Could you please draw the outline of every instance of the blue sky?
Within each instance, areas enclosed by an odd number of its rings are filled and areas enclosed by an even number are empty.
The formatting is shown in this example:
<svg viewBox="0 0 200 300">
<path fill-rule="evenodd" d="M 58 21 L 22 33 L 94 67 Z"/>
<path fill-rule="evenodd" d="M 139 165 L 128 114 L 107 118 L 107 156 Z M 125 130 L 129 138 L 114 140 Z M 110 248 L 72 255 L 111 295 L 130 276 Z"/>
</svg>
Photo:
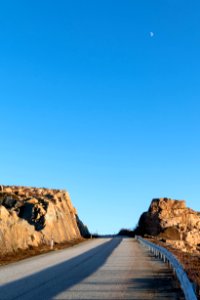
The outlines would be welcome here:
<svg viewBox="0 0 200 300">
<path fill-rule="evenodd" d="M 198 198 L 200 193 L 199 179 L 200 175 L 200 55 L 200 2 L 183 0 L 93 1 L 14 1 L 10 0 L 0 4 L 0 163 L 1 167 L 0 182 L 6 185 L 23 185 L 67 189 L 80 216 L 92 232 L 105 233 L 117 232 L 121 227 L 134 228 L 141 213 L 148 209 L 151 199 L 155 197 L 168 197 L 187 200 L 187 205 L 200 211 Z"/>
</svg>

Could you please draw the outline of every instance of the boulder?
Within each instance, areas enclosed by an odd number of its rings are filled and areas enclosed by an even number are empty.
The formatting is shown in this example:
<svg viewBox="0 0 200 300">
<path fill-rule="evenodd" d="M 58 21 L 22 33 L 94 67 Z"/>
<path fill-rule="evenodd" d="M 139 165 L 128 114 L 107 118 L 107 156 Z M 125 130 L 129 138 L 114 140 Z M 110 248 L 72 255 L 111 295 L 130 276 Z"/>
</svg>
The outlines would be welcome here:
<svg viewBox="0 0 200 300">
<path fill-rule="evenodd" d="M 193 251 L 197 249 L 200 242 L 200 213 L 186 207 L 185 201 L 181 200 L 175 200 L 168 198 L 160 198 L 158 199 L 153 199 L 147 212 L 144 212 L 141 216 L 139 220 L 138 226 L 136 229 L 136 234 L 153 236 L 167 241 L 175 246 L 177 245 L 177 248 L 182 248 L 189 249 Z"/>
<path fill-rule="evenodd" d="M 69 195 L 66 191 L 53 189 L 12 186 L 1 186 L 0 193 L 0 248 L 1 254 L 11 253 L 19 250 L 20 249 L 24 250 L 30 247 L 40 246 L 42 244 L 50 245 L 52 240 L 57 243 L 80 239 L 86 232 L 87 227 L 82 223 L 78 217 L 76 209 L 72 205 Z"/>
</svg>

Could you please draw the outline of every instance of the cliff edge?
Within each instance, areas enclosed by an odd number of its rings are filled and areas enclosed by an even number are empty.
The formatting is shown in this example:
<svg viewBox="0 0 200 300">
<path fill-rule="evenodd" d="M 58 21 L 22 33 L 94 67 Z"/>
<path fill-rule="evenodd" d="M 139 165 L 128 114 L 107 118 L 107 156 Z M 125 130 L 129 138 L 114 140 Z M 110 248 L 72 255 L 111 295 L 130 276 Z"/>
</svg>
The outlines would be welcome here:
<svg viewBox="0 0 200 300">
<path fill-rule="evenodd" d="M 1 186 L 0 187 L 0 250 L 2 255 L 20 250 L 24 250 L 33 247 L 38 247 L 41 245 L 49 245 L 52 241 L 55 243 L 62 243 L 68 241 L 77 240 L 90 235 L 88 229 L 80 220 L 75 209 L 72 204 L 68 193 L 64 190 L 15 186 Z"/>
</svg>

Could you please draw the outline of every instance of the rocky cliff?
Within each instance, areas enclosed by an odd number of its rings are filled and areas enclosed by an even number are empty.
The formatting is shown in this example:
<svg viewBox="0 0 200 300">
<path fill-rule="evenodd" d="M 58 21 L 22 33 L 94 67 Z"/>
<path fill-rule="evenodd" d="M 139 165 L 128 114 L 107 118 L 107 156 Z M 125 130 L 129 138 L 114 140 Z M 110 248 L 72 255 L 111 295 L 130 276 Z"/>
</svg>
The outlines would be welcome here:
<svg viewBox="0 0 200 300">
<path fill-rule="evenodd" d="M 73 207 L 68 193 L 64 190 L 10 186 L 0 186 L 0 248 L 1 254 L 11 253 L 21 249 L 26 249 L 30 247 L 37 247 L 43 244 L 50 244 L 51 242 L 58 243 L 79 239 L 83 236 L 89 236 L 89 232 L 86 226 L 82 223 L 78 217 L 76 209 Z"/>
<path fill-rule="evenodd" d="M 136 233 L 142 235 L 148 235 L 156 237 L 163 240 L 177 248 L 185 251 L 198 252 L 200 244 L 200 213 L 186 207 L 185 201 L 174 200 L 167 198 L 161 198 L 157 199 L 153 199 L 150 206 L 148 211 L 142 214 L 139 220 L 138 228 L 136 229 Z"/>
</svg>

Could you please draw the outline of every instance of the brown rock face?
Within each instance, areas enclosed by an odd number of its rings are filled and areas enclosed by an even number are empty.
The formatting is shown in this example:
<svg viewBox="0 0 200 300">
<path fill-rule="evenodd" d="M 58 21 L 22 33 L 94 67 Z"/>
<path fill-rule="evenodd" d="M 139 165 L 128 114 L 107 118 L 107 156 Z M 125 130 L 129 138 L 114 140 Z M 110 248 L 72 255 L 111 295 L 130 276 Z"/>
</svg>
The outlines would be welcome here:
<svg viewBox="0 0 200 300">
<path fill-rule="evenodd" d="M 187 250 L 196 251 L 200 242 L 200 213 L 186 207 L 185 201 L 174 200 L 167 198 L 162 198 L 158 199 L 153 199 L 150 206 L 148 211 L 143 213 L 140 218 L 138 226 L 136 232 L 142 235 L 146 235 L 145 234 L 158 237 L 166 240 L 170 243 L 176 247 L 186 251 Z"/>
<path fill-rule="evenodd" d="M 50 244 L 52 240 L 56 243 L 79 239 L 83 236 L 89 236 L 89 232 L 86 226 L 78 218 L 76 209 L 72 205 L 69 195 L 66 191 L 62 190 L 39 188 L 34 188 L 11 186 L 0 186 L 0 250 L 2 254 L 14 252 L 20 249 L 26 249 L 32 246 L 38 246 L 42 244 Z"/>
</svg>

